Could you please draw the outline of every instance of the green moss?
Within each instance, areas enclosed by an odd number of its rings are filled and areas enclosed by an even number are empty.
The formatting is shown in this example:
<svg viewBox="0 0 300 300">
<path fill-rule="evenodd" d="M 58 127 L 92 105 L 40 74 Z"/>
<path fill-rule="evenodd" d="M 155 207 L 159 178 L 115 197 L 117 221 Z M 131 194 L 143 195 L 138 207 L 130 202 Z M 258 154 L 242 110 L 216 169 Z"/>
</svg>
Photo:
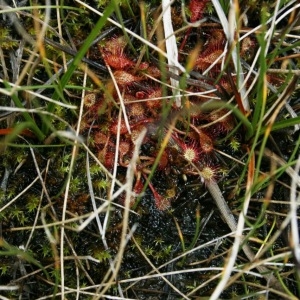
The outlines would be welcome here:
<svg viewBox="0 0 300 300">
<path fill-rule="evenodd" d="M 42 255 L 44 258 L 48 257 L 52 257 L 53 253 L 52 255 L 52 250 L 50 245 L 48 241 L 44 241 L 44 243 L 42 245 Z"/>
<path fill-rule="evenodd" d="M 234 137 L 233 136 L 230 140 L 230 141 L 229 145 L 234 152 L 238 151 L 239 150 L 240 150 L 241 145 L 239 141 Z"/>
<path fill-rule="evenodd" d="M 29 213 L 35 211 L 37 209 L 40 202 L 40 197 L 39 197 L 35 195 L 28 195 L 27 199 L 26 208 Z"/>
<path fill-rule="evenodd" d="M 0 47 L 4 50 L 9 50 L 13 48 L 18 46 L 18 42 L 15 40 L 13 40 L 10 34 L 10 29 L 4 27 L 0 27 Z"/>
<path fill-rule="evenodd" d="M 98 180 L 94 180 L 93 183 L 94 188 L 98 190 L 107 190 L 107 189 L 110 185 L 109 180 L 105 179 L 102 179 Z"/>
<path fill-rule="evenodd" d="M 154 248 L 150 246 L 146 246 L 144 249 L 145 254 L 148 256 L 153 256 L 155 253 L 155 249 Z"/>
<path fill-rule="evenodd" d="M 24 211 L 22 209 L 21 211 L 19 207 L 14 207 L 10 206 L 9 212 L 9 216 L 8 219 L 15 220 L 20 224 L 23 225 L 28 221 L 28 219 Z"/>
<path fill-rule="evenodd" d="M 162 236 L 158 236 L 154 238 L 154 244 L 157 246 L 159 246 L 163 244 L 164 242 L 164 240 Z"/>
<path fill-rule="evenodd" d="M 10 271 L 12 266 L 11 265 L 7 265 L 3 262 L 0 266 L 0 275 L 2 276 L 7 275 Z"/>
<path fill-rule="evenodd" d="M 90 170 L 90 174 L 92 177 L 100 175 L 103 175 L 103 172 L 101 167 L 97 164 L 91 164 L 90 167 L 89 172 Z"/>
<path fill-rule="evenodd" d="M 111 258 L 111 254 L 106 250 L 96 249 L 94 252 L 94 257 L 100 261 L 100 262 L 104 262 Z"/>
</svg>

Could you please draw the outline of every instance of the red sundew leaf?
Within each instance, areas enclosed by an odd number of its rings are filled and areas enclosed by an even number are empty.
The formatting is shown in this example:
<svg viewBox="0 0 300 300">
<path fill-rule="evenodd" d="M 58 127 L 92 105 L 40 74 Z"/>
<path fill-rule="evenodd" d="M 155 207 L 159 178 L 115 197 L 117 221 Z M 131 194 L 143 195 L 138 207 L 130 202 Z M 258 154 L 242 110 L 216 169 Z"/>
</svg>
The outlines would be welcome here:
<svg viewBox="0 0 300 300">
<path fill-rule="evenodd" d="M 106 168 L 111 169 L 113 168 L 115 160 L 115 153 L 114 149 L 111 149 L 111 147 L 104 147 L 103 149 L 98 152 L 97 157 L 99 160 Z"/>
<path fill-rule="evenodd" d="M 110 151 L 106 153 L 105 157 L 104 166 L 109 169 L 113 168 L 115 161 L 115 153 Z"/>
<path fill-rule="evenodd" d="M 110 127 L 110 133 L 114 135 L 117 135 L 119 129 L 117 128 L 120 127 L 120 134 L 124 134 L 128 132 L 128 130 L 126 124 L 124 120 L 121 120 L 120 125 L 117 119 L 116 121 L 113 121 Z"/>
<path fill-rule="evenodd" d="M 146 126 L 142 124 L 135 124 L 135 125 L 131 127 L 131 133 L 130 138 L 133 143 L 134 145 L 136 141 L 140 135 L 142 131 L 144 131 L 146 128 Z"/>
<path fill-rule="evenodd" d="M 167 209 L 171 206 L 170 201 L 171 200 L 167 198 L 162 196 L 158 193 L 150 182 L 149 181 L 149 186 L 151 190 L 155 200 L 155 204 L 158 210 L 163 211 Z"/>
<path fill-rule="evenodd" d="M 121 141 L 119 144 L 119 148 L 118 149 L 120 154 L 120 158 L 124 158 L 122 157 L 127 154 L 130 150 L 131 148 L 131 144 L 129 142 L 125 141 Z"/>
<path fill-rule="evenodd" d="M 141 103 L 133 103 L 128 105 L 127 104 L 126 110 L 130 118 L 136 120 L 134 121 L 138 121 L 145 118 L 145 112 L 144 105 Z"/>
<path fill-rule="evenodd" d="M 228 111 L 223 109 L 224 110 L 219 110 L 211 112 L 208 116 L 208 119 L 212 122 L 216 122 L 216 123 L 212 125 L 215 130 L 215 135 L 217 135 L 228 132 L 234 128 L 234 119 L 232 115 L 233 114 L 227 114 L 229 113 Z"/>
<path fill-rule="evenodd" d="M 202 167 L 200 171 L 200 175 L 202 176 L 206 183 L 210 181 L 215 180 L 218 174 L 218 168 L 210 165 L 206 165 Z"/>
<path fill-rule="evenodd" d="M 136 181 L 133 188 L 133 192 L 138 195 L 141 194 L 144 188 L 144 185 L 140 177 L 136 180 Z"/>
<path fill-rule="evenodd" d="M 195 22 L 201 19 L 203 16 L 206 4 L 207 4 L 208 0 L 191 0 L 189 4 L 189 9 L 191 13 L 190 22 L 194 23 Z"/>
<path fill-rule="evenodd" d="M 160 199 L 155 199 L 155 203 L 158 210 L 163 211 L 171 207 L 170 199 L 169 199 L 165 197 L 161 197 Z"/>
<path fill-rule="evenodd" d="M 200 145 L 203 152 L 205 153 L 209 153 L 213 151 L 214 150 L 214 146 L 213 143 L 212 138 L 205 133 L 204 134 L 203 130 L 199 130 Z"/>
<path fill-rule="evenodd" d="M 248 36 L 242 40 L 241 45 L 240 54 L 243 59 L 247 61 L 254 56 L 256 48 L 257 48 L 257 41 L 252 38 Z"/>
<path fill-rule="evenodd" d="M 221 64 L 221 60 L 220 56 L 223 54 L 223 50 L 219 49 L 220 50 L 215 50 L 211 52 L 207 51 L 206 52 L 206 53 L 201 54 L 196 61 L 195 66 L 195 68 L 200 70 L 204 70 L 211 66 L 211 64 L 215 63 L 215 65 L 217 65 Z"/>
<path fill-rule="evenodd" d="M 109 138 L 110 137 L 106 134 L 99 131 L 97 131 L 94 135 L 93 137 L 94 141 L 95 144 L 98 145 L 102 145 L 106 144 Z"/>
<path fill-rule="evenodd" d="M 218 29 L 214 29 L 210 31 L 210 35 L 208 43 L 209 47 L 214 47 L 215 49 L 219 49 L 223 48 L 226 41 L 226 37 L 223 30 Z"/>
<path fill-rule="evenodd" d="M 114 37 L 107 41 L 106 42 L 104 45 L 100 45 L 100 51 L 103 50 L 104 50 L 111 53 L 111 54 L 118 55 L 122 55 L 124 50 L 128 43 L 125 36 L 121 36 L 117 37 Z"/>
<path fill-rule="evenodd" d="M 191 143 L 184 144 L 186 143 L 181 143 L 182 154 L 184 159 L 188 162 L 196 162 L 200 159 L 199 158 L 201 150 L 197 144 L 196 142 L 191 142 Z"/>
<path fill-rule="evenodd" d="M 93 106 L 96 102 L 96 100 L 97 98 L 95 93 L 90 93 L 86 95 L 85 94 L 84 101 L 84 106 L 88 108 Z"/>
<path fill-rule="evenodd" d="M 113 68 L 114 69 L 121 70 L 126 69 L 135 65 L 135 63 L 123 55 L 119 56 L 120 55 L 107 54 L 103 54 L 103 58 L 106 64 Z"/>
<path fill-rule="evenodd" d="M 191 14 L 190 18 L 190 22 L 193 23 L 201 19 L 202 19 L 204 13 L 205 7 L 208 1 L 209 0 L 191 0 L 189 4 L 189 9 Z M 180 51 L 183 49 L 191 32 L 192 28 L 191 26 L 186 33 L 180 47 Z"/>
<path fill-rule="evenodd" d="M 143 80 L 141 79 L 143 78 L 130 74 L 130 73 L 123 70 L 119 70 L 114 72 L 114 76 L 116 81 L 119 85 L 127 86 L 132 84 L 135 82 Z"/>
<path fill-rule="evenodd" d="M 141 62 L 138 67 L 139 70 L 142 71 L 147 70 L 149 66 L 149 63 L 145 62 Z"/>
<path fill-rule="evenodd" d="M 28 129 L 23 129 L 20 134 L 24 136 L 25 136 L 29 137 L 34 138 L 36 137 L 33 132 Z M 0 129 L 0 135 L 8 135 L 12 134 L 15 129 L 13 128 L 6 128 L 4 129 Z"/>
<path fill-rule="evenodd" d="M 169 154 L 167 149 L 166 148 L 162 154 L 161 153 L 160 159 L 158 163 L 158 170 L 163 171 L 167 168 L 169 161 Z M 155 153 L 152 155 L 156 157 L 158 153 Z"/>
<path fill-rule="evenodd" d="M 160 69 L 155 66 L 149 66 L 145 71 L 145 73 L 153 77 L 154 78 L 160 78 L 162 74 L 161 73 Z"/>
</svg>

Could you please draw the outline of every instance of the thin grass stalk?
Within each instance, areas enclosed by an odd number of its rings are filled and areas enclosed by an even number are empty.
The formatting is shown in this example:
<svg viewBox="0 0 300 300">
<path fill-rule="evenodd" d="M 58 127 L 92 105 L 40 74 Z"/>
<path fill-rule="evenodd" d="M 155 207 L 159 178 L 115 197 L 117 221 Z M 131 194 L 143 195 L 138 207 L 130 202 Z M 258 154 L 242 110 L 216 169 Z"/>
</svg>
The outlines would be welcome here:
<svg viewBox="0 0 300 300">
<path fill-rule="evenodd" d="M 232 45 L 234 44 L 234 34 L 236 25 L 234 23 L 234 17 L 237 7 L 236 3 L 231 3 L 231 9 L 230 7 L 231 12 L 229 13 L 230 19 L 230 24 L 228 21 L 220 4 L 219 0 L 212 0 L 212 2 L 215 8 L 223 28 L 224 32 L 229 43 Z M 238 88 L 242 87 L 240 90 L 243 105 L 246 112 L 250 112 L 250 106 L 248 98 L 246 96 L 246 92 L 244 86 L 243 88 L 244 77 L 242 71 L 241 73 L 242 68 L 240 62 L 238 62 L 237 48 L 235 47 L 234 46 L 231 54 L 237 76 L 238 81 L 237 82 Z"/>
<path fill-rule="evenodd" d="M 147 256 L 145 252 L 142 249 L 138 243 L 133 236 L 133 241 L 140 252 L 141 254 L 150 266 L 152 267 L 153 271 L 160 275 L 161 275 L 161 277 L 166 283 L 169 286 L 177 293 L 183 298 L 188 300 L 189 298 L 185 295 L 175 286 L 164 276 L 161 273 L 157 268 L 151 261 Z"/>
<path fill-rule="evenodd" d="M 39 128 L 36 123 L 32 118 L 29 113 L 26 110 L 22 113 L 25 120 L 26 120 L 28 125 L 30 124 L 30 128 L 32 129 L 34 133 L 41 142 L 45 137 L 45 136 L 41 130 Z M 18 96 L 16 94 L 12 94 L 11 97 L 15 104 L 18 108 L 24 108 L 24 107 Z M 4 82 L 6 89 L 10 89 L 10 86 L 6 83 Z"/>
<path fill-rule="evenodd" d="M 103 296 L 110 286 L 110 284 L 117 280 L 117 274 L 121 266 L 122 260 L 126 245 L 128 241 L 127 235 L 127 231 L 129 227 L 129 212 L 130 212 L 129 208 L 131 200 L 133 183 L 134 177 L 134 173 L 136 169 L 136 163 L 138 159 L 140 147 L 144 138 L 146 134 L 146 130 L 143 130 L 140 134 L 136 141 L 133 155 L 129 165 L 127 169 L 126 178 L 126 192 L 124 212 L 123 217 L 121 237 L 119 249 L 114 262 L 114 266 L 115 266 L 114 270 L 108 271 L 104 278 L 103 277 L 102 283 L 108 283 L 106 286 L 98 290 L 96 299 L 100 299 Z"/>
<path fill-rule="evenodd" d="M 178 60 L 178 50 L 176 40 L 176 38 L 174 34 L 171 16 L 171 4 L 174 2 L 171 0 L 162 0 L 163 19 L 164 33 L 165 37 L 166 51 L 168 59 L 169 70 L 177 75 L 179 74 L 177 66 L 179 65 Z M 178 86 L 179 88 L 179 82 L 171 77 L 171 82 L 173 94 L 175 98 L 175 102 L 177 107 L 181 107 L 181 97 L 179 93 Z M 175 68 L 171 66 L 174 63 Z"/>
<path fill-rule="evenodd" d="M 290 196 L 290 204 L 291 226 L 291 235 L 290 240 L 291 246 L 293 253 L 294 259 L 296 260 L 296 264 L 299 266 L 300 262 L 299 229 L 298 215 L 298 211 L 300 204 L 300 197 L 298 192 L 297 191 L 300 185 L 299 184 L 300 178 L 298 174 L 299 174 L 300 168 L 300 155 L 297 160 L 297 164 L 296 164 L 294 172 L 294 176 L 292 178 Z M 299 281 L 300 277 L 300 271 L 299 267 L 296 267 L 296 272 L 297 278 Z"/>
<path fill-rule="evenodd" d="M 215 245 L 216 243 L 220 243 L 223 239 L 225 239 L 234 235 L 234 232 L 230 232 L 230 233 L 212 240 L 206 243 L 200 245 L 186 252 L 181 254 L 174 258 L 163 264 L 156 269 L 160 270 L 159 269 L 167 267 L 169 264 L 174 263 L 179 260 L 183 258 L 187 255 L 191 254 L 207 247 Z M 222 272 L 220 272 L 207 281 L 197 287 L 195 290 L 198 290 L 204 287 L 210 282 L 216 280 L 217 280 L 222 276 Z M 154 271 L 153 270 L 150 272 L 145 276 L 141 278 L 135 278 L 136 280 L 133 284 L 128 287 L 127 289 L 131 288 L 141 280 L 144 278 L 148 278 L 147 276 L 151 275 Z M 192 267 L 191 272 L 197 272 L 197 268 L 193 268 Z M 252 272 L 250 273 L 254 275 L 255 276 L 260 276 L 259 274 Z M 121 282 L 128 282 L 127 278 L 124 280 L 119 281 Z M 221 268 L 217 268 L 218 270 L 223 271 L 225 269 Z M 191 292 L 186 296 L 190 296 L 193 292 Z M 134 281 L 134 279 L 130 279 L 129 282 Z M 198 269 L 202 271 L 202 268 Z M 232 271 L 236 272 L 236 269 Z M 188 269 L 187 272 L 190 272 Z M 238 273 L 240 272 L 239 270 Z"/>
<path fill-rule="evenodd" d="M 128 33 L 133 37 L 142 42 L 142 43 L 146 45 L 150 48 L 154 50 L 161 55 L 166 58 L 168 58 L 167 54 L 163 51 L 160 48 L 149 41 L 145 39 L 139 35 L 125 27 L 124 30 Z M 79 0 L 77 0 L 75 1 L 88 8 L 92 11 L 98 15 L 103 16 L 103 15 L 104 14 L 97 10 L 83 2 Z M 119 28 L 123 28 L 122 27 L 119 23 L 114 20 L 110 18 L 107 18 L 107 21 Z M 172 60 L 171 64 L 174 65 L 176 65 L 179 69 L 180 71 L 185 72 L 185 68 L 181 65 L 180 64 L 176 64 L 176 61 Z"/>
<path fill-rule="evenodd" d="M 70 183 L 77 154 L 78 150 L 78 142 L 76 139 L 73 147 L 71 159 L 70 164 L 70 169 L 67 180 L 64 199 L 63 205 L 62 216 L 62 222 L 64 223 L 66 219 L 66 213 L 67 205 L 69 194 Z M 61 275 L 60 279 L 61 283 L 62 299 L 64 298 L 65 286 L 65 279 L 64 274 L 65 276 L 64 263 L 64 242 L 65 238 L 67 238 L 65 233 L 64 226 L 61 228 L 60 245 L 60 265 Z M 83 100 L 81 103 L 79 119 L 79 125 L 80 123 L 83 111 Z M 78 136 L 80 127 L 78 125 L 76 132 L 76 136 Z M 85 74 L 84 81 L 86 81 L 86 72 Z M 84 91 L 83 89 L 83 93 L 84 95 Z"/>
<path fill-rule="evenodd" d="M 88 50 L 93 41 L 97 36 L 101 30 L 105 25 L 109 16 L 113 13 L 114 9 L 114 3 L 110 3 L 106 8 L 102 15 L 97 22 L 89 35 L 81 47 L 78 51 L 77 54 L 72 61 L 72 62 L 66 72 L 62 77 L 59 83 L 60 83 L 60 87 L 61 91 L 62 91 L 69 81 L 77 67 L 80 65 L 82 59 Z M 60 98 L 59 93 L 55 91 L 52 98 L 57 101 Z M 54 106 L 51 102 L 47 107 L 47 111 L 51 112 L 54 110 Z M 47 129 L 44 122 L 42 128 L 42 132 L 43 132 L 47 135 L 48 131 L 48 127 Z"/>
</svg>

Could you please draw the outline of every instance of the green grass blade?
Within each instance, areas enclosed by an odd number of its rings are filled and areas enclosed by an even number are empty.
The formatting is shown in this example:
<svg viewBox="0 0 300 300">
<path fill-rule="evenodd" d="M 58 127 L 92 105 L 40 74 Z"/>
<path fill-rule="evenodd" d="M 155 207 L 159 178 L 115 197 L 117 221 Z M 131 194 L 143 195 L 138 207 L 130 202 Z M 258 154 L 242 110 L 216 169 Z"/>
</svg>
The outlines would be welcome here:
<svg viewBox="0 0 300 300">
<path fill-rule="evenodd" d="M 294 117 L 296 118 L 291 118 L 286 120 L 282 120 L 275 123 L 272 127 L 271 131 L 274 131 L 286 129 L 286 128 L 291 127 L 295 125 L 299 125 L 300 123 L 300 117 Z M 264 134 L 266 129 L 267 129 L 267 126 L 262 126 L 260 130 L 260 134 Z"/>
<path fill-rule="evenodd" d="M 61 79 L 59 83 L 60 87 L 59 90 L 62 91 L 68 83 L 74 72 L 80 64 L 82 59 L 87 52 L 94 39 L 98 36 L 102 29 L 105 25 L 108 17 L 111 15 L 115 8 L 116 2 L 115 4 L 113 0 L 107 7 L 104 12 L 102 17 L 98 20 L 93 29 L 74 58 L 68 69 Z M 47 135 L 49 130 L 47 123 L 49 124 L 49 120 L 46 124 L 43 123 L 42 131 Z M 54 104 L 50 103 L 47 108 L 47 112 L 53 112 L 54 108 Z M 59 92 L 55 91 L 52 98 L 57 101 L 60 97 Z"/>
<path fill-rule="evenodd" d="M 22 115 L 27 122 L 27 123 L 37 137 L 40 141 L 44 140 L 45 136 L 41 130 L 39 128 L 35 121 L 30 115 L 29 113 L 25 111 L 26 112 L 22 112 Z M 16 94 L 12 94 L 11 97 L 16 107 L 24 109 L 24 107 L 21 101 L 17 95 Z M 11 89 L 8 83 L 4 82 L 4 84 L 7 90 L 11 90 Z"/>
</svg>

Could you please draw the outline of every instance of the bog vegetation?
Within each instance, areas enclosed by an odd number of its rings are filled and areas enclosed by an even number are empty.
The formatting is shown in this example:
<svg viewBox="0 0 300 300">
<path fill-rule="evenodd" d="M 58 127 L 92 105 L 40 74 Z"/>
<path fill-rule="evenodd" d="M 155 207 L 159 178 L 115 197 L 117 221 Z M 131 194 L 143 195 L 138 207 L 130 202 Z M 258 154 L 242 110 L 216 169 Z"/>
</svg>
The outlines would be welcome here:
<svg viewBox="0 0 300 300">
<path fill-rule="evenodd" d="M 298 228 L 299 142 L 299 24 L 300 4 L 296 1 L 223 1 L 219 0 L 161 1 L 55 1 L 36 2 L 26 1 L 0 1 L 0 136 L 0 299 L 254 299 L 299 299 L 299 232 Z"/>
</svg>

